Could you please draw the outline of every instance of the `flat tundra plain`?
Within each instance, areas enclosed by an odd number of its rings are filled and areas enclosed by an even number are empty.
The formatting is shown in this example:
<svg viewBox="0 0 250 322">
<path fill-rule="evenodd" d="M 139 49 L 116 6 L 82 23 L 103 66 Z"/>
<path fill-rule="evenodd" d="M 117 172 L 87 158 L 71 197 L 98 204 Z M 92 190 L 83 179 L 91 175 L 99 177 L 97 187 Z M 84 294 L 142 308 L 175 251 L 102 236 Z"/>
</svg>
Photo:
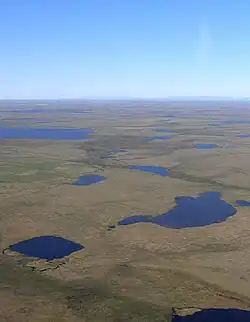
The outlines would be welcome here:
<svg viewBox="0 0 250 322">
<path fill-rule="evenodd" d="M 0 105 L 0 128 L 85 128 L 94 130 L 85 140 L 56 140 L 25 138 L 0 138 L 0 157 L 1 251 L 5 250 L 8 246 L 33 237 L 47 235 L 57 235 L 83 245 L 84 249 L 62 259 L 49 262 L 11 252 L 3 252 L 0 257 L 0 321 L 119 321 L 171 321 L 172 308 L 231 308 L 248 309 L 250 300 L 250 208 L 236 206 L 236 200 L 250 200 L 250 135 L 250 104 L 243 102 L 216 102 L 196 101 L 192 102 L 138 101 L 47 101 L 45 107 L 38 106 L 36 101 L 18 102 L 3 101 Z M 154 216 L 165 213 L 175 206 L 175 196 L 196 196 L 207 191 L 221 192 L 221 198 L 236 208 L 237 213 L 225 221 L 201 227 L 171 229 L 148 223 L 140 223 L 108 229 L 109 225 L 116 225 L 118 221 L 133 215 Z M 129 170 L 128 165 L 156 165 L 164 168 L 169 172 L 167 177 L 140 171 Z M 79 176 L 92 173 L 106 177 L 105 181 L 87 186 L 72 186 Z M 216 144 L 216 148 L 204 149 L 195 148 L 199 144 Z M 160 133 L 154 130 L 167 130 Z"/>
</svg>

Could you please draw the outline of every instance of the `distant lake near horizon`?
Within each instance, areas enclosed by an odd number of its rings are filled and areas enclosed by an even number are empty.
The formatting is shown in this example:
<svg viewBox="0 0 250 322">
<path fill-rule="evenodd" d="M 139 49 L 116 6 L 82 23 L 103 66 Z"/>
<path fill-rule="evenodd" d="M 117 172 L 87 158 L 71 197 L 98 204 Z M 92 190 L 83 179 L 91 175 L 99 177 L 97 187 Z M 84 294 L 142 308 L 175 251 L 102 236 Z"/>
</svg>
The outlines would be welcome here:
<svg viewBox="0 0 250 322">
<path fill-rule="evenodd" d="M 93 133 L 93 129 L 73 129 L 65 128 L 67 129 L 61 128 L 36 128 L 28 127 L 24 128 L 12 127 L 0 127 L 0 139 L 33 139 L 56 140 L 83 140 L 88 138 L 88 135 Z"/>
</svg>

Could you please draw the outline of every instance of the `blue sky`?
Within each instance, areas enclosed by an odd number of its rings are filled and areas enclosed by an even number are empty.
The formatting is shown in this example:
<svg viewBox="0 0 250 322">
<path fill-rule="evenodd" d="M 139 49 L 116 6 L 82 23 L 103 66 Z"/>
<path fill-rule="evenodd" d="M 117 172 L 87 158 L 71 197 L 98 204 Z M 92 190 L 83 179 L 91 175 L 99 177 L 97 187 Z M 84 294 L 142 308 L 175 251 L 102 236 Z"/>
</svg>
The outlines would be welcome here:
<svg viewBox="0 0 250 322">
<path fill-rule="evenodd" d="M 207 96 L 250 96 L 250 20 L 250 0 L 231 1 L 227 0 L 65 0 L 9 0 L 0 2 L 0 98 L 43 98 L 128 97 Z"/>
</svg>

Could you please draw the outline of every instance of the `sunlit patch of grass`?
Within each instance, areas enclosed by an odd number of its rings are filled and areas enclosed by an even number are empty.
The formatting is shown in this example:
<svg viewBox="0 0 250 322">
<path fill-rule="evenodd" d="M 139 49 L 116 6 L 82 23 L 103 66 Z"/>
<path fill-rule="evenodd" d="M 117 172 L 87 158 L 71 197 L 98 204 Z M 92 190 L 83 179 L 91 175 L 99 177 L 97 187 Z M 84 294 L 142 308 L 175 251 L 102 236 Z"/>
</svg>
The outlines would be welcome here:
<svg viewBox="0 0 250 322">
<path fill-rule="evenodd" d="M 80 175 L 90 173 L 98 172 L 101 170 L 97 167 L 91 166 L 86 163 L 64 162 L 59 160 L 51 159 L 46 159 L 26 158 L 22 158 L 18 160 L 17 159 L 4 161 L 0 162 L 0 183 L 12 183 L 17 182 L 21 183 L 24 182 L 41 181 L 58 178 L 58 179 L 62 179 L 66 182 L 70 182 Z"/>
<path fill-rule="evenodd" d="M 7 164 L 6 162 L 0 165 L 0 182 L 4 183 L 17 182 L 28 182 L 32 181 L 41 180 L 56 175 L 55 169 L 57 164 L 52 161 L 41 161 L 22 159 L 24 160 L 16 161 L 16 160 Z"/>
</svg>

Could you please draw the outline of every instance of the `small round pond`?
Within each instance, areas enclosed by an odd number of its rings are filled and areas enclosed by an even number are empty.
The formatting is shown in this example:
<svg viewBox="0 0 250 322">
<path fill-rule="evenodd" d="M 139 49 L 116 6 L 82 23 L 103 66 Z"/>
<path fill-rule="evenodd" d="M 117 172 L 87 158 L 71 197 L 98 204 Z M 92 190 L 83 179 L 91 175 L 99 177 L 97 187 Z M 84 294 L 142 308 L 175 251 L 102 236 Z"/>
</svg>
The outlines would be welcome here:
<svg viewBox="0 0 250 322">
<path fill-rule="evenodd" d="M 29 257 L 35 257 L 41 259 L 46 259 L 47 261 L 51 261 L 55 259 L 59 259 L 69 255 L 74 252 L 84 249 L 85 247 L 70 240 L 55 236 L 39 236 L 19 242 L 8 247 L 9 250 L 16 252 Z"/>
</svg>

